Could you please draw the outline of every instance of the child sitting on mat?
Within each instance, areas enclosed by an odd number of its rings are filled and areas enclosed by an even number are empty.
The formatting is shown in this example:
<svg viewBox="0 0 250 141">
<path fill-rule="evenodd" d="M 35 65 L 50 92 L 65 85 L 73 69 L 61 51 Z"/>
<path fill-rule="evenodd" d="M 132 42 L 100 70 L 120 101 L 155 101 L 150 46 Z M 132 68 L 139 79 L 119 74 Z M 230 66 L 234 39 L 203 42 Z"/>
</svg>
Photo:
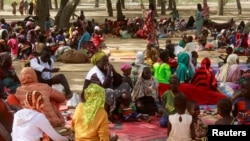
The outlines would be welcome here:
<svg viewBox="0 0 250 141">
<path fill-rule="evenodd" d="M 160 127 L 167 127 L 168 121 L 169 114 L 170 115 L 175 114 L 176 112 L 175 108 L 174 107 L 174 97 L 177 95 L 182 94 L 178 89 L 179 83 L 180 85 L 178 78 L 176 77 L 171 77 L 169 82 L 170 90 L 165 91 L 162 97 L 162 101 L 164 109 L 164 113 L 160 119 Z"/>
<path fill-rule="evenodd" d="M 235 119 L 231 114 L 232 110 L 232 104 L 231 100 L 227 99 L 222 99 L 218 101 L 217 106 L 218 113 L 222 118 L 223 119 L 218 119 L 215 123 L 215 125 L 233 125 L 236 120 Z"/>
<path fill-rule="evenodd" d="M 200 141 L 206 141 L 207 131 L 207 125 L 203 122 L 199 116 L 200 114 L 200 109 L 198 103 L 194 101 L 189 101 L 187 105 L 187 109 L 188 113 L 192 116 L 193 120 L 193 122 L 195 133 L 195 140 Z"/>
<path fill-rule="evenodd" d="M 174 101 L 174 107 L 176 111 L 176 113 L 172 115 L 169 116 L 169 120 L 167 130 L 168 128 L 167 134 L 168 136 L 167 141 L 188 141 L 195 140 L 195 133 L 191 115 L 185 113 L 187 105 L 187 100 L 185 96 L 180 94 L 179 94 L 175 96 Z"/>
<path fill-rule="evenodd" d="M 134 85 L 133 87 L 132 81 L 130 76 L 131 74 L 132 66 L 130 64 L 126 63 L 125 63 L 123 64 L 122 64 L 121 68 L 120 68 L 122 72 L 123 72 L 122 77 L 124 83 L 128 83 L 131 88 L 133 89 Z"/>
<path fill-rule="evenodd" d="M 130 96 L 129 96 L 125 93 L 124 92 L 121 96 L 121 99 L 120 104 L 118 110 L 118 112 L 122 120 L 123 119 L 125 121 L 141 121 L 143 118 L 143 120 L 147 120 L 149 123 L 151 119 L 149 116 L 150 115 L 138 113 L 137 110 L 135 103 L 133 103 Z"/>
</svg>

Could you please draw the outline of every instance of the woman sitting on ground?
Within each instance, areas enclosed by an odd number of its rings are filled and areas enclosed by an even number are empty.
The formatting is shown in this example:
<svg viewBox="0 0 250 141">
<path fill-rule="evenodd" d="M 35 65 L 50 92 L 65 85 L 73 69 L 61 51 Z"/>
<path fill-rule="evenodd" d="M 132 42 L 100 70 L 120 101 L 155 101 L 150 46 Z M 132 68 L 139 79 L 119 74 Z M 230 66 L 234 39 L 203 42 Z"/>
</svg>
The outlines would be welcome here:
<svg viewBox="0 0 250 141">
<path fill-rule="evenodd" d="M 110 133 L 108 125 L 109 122 L 107 113 L 104 108 L 105 102 L 105 89 L 100 86 L 96 84 L 93 83 L 88 85 L 88 86 L 84 91 L 85 101 L 84 103 L 80 103 L 76 108 L 75 112 L 73 116 L 71 127 L 72 130 L 75 134 L 75 139 L 78 140 L 91 140 L 110 141 L 114 141 L 118 139 L 118 136 L 110 137 Z"/>
<path fill-rule="evenodd" d="M 201 67 L 196 70 L 194 75 L 191 80 L 191 84 L 184 84 L 180 85 L 179 89 L 186 95 L 188 99 L 195 101 L 199 104 L 216 104 L 218 100 L 219 100 L 226 97 L 227 96 L 217 91 L 217 85 L 214 72 L 212 68 L 210 68 L 211 62 L 208 58 L 204 58 L 201 63 Z"/>
<path fill-rule="evenodd" d="M 17 87 L 21 86 L 20 85 L 20 82 L 18 77 L 16 73 L 15 74 L 15 69 L 12 65 L 12 62 L 11 55 L 10 55 L 6 52 L 2 52 L 4 53 L 0 53 L 0 79 L 3 83 L 3 84 L 7 89 L 7 91 L 6 92 L 10 94 L 14 94 L 16 91 Z"/>
<path fill-rule="evenodd" d="M 100 52 L 95 53 L 91 59 L 91 63 L 94 65 L 87 74 L 85 80 L 81 97 L 83 101 L 85 101 L 84 90 L 92 83 L 93 83 L 97 84 L 106 89 L 106 97 L 105 108 L 108 113 L 109 114 L 114 111 L 114 110 L 116 106 L 116 101 L 119 96 L 120 98 L 120 93 L 123 89 L 124 90 L 129 94 L 131 93 L 131 89 L 128 83 L 122 83 L 122 76 L 118 73 L 116 71 L 113 67 L 113 65 L 109 63 L 109 59 L 107 55 L 102 51 L 98 51 Z"/>
<path fill-rule="evenodd" d="M 178 56 L 178 66 L 176 71 L 176 75 L 180 82 L 181 83 L 189 83 L 189 82 L 193 76 L 194 73 L 190 66 L 190 59 L 191 59 L 189 54 L 185 52 L 181 53 Z"/>
<path fill-rule="evenodd" d="M 25 106 L 24 109 L 19 110 L 14 116 L 13 128 L 12 133 L 12 140 L 15 141 L 28 141 L 26 140 L 32 141 L 43 140 L 51 138 L 52 140 L 57 141 L 68 141 L 68 139 L 67 138 L 62 136 L 55 131 L 55 130 L 51 125 L 49 121 L 44 114 L 44 106 L 45 108 L 43 97 L 41 93 L 37 91 L 30 91 L 32 92 L 28 92 L 25 96 L 25 103 L 24 101 Z"/>
<path fill-rule="evenodd" d="M 159 97 L 158 86 L 159 85 L 157 81 L 152 75 L 151 69 L 146 65 L 141 65 L 140 69 L 139 70 L 139 77 L 135 86 L 133 90 L 131 95 L 132 97 L 132 101 L 136 103 L 138 108 L 138 112 L 145 114 L 153 115 L 156 113 L 161 112 L 162 108 L 162 106 L 160 103 Z"/>
<path fill-rule="evenodd" d="M 6 103 L 5 99 L 4 86 L 1 80 L 0 81 L 0 140 L 3 141 L 11 141 L 12 124 L 13 122 L 13 115 L 10 111 L 9 105 Z"/>
<path fill-rule="evenodd" d="M 241 76 L 241 73 L 239 65 L 239 59 L 238 55 L 234 54 L 230 54 L 227 59 L 227 63 L 222 66 L 219 70 L 217 76 L 217 80 L 221 82 L 228 82 L 237 83 L 239 80 Z"/>
<path fill-rule="evenodd" d="M 15 95 L 22 106 L 24 109 L 25 105 L 25 94 L 28 92 L 33 91 L 35 90 L 40 92 L 43 97 L 44 105 L 43 112 L 47 118 L 50 122 L 53 127 L 59 127 L 64 126 L 65 122 L 63 117 L 57 107 L 58 105 L 66 101 L 64 100 L 66 99 L 64 94 L 54 89 L 48 85 L 43 83 L 39 83 L 35 72 L 32 68 L 28 67 L 26 67 L 22 69 L 20 75 L 21 86 L 17 88 Z"/>
</svg>

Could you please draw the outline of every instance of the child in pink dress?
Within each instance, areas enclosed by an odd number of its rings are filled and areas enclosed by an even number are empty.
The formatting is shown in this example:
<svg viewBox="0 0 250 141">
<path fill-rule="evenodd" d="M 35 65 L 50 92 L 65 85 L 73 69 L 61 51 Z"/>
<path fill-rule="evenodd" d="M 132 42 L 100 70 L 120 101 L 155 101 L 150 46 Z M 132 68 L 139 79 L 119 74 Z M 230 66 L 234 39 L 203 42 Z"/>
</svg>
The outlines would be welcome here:
<svg viewBox="0 0 250 141">
<path fill-rule="evenodd" d="M 18 54 L 18 41 L 16 37 L 16 35 L 14 32 L 10 37 L 10 38 L 7 43 L 7 44 L 10 48 L 11 52 L 12 60 L 15 60 L 17 58 Z"/>
</svg>

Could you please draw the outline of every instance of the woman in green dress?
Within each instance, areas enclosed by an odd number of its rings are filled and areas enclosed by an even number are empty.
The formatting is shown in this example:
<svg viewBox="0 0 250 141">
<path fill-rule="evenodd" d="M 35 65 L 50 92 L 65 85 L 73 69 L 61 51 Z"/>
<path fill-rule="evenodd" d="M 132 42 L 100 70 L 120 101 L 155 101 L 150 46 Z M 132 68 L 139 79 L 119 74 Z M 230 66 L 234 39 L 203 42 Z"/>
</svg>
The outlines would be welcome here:
<svg viewBox="0 0 250 141">
<path fill-rule="evenodd" d="M 195 15 L 196 21 L 196 38 L 198 38 L 201 33 L 201 32 L 203 25 L 204 20 L 203 17 L 202 10 L 202 6 L 199 2 L 197 5 L 197 10 Z"/>
</svg>

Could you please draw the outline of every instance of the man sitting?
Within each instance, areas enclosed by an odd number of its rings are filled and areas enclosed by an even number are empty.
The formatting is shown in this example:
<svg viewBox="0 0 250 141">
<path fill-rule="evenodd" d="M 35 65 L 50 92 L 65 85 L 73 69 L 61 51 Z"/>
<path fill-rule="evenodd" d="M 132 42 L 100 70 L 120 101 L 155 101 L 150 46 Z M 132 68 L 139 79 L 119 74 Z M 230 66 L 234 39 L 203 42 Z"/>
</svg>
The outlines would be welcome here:
<svg viewBox="0 0 250 141">
<path fill-rule="evenodd" d="M 54 68 L 54 62 L 51 58 L 51 50 L 48 48 L 44 48 L 42 52 L 41 53 L 40 57 L 38 57 L 31 59 L 30 63 L 30 67 L 34 69 L 36 72 L 38 80 L 41 83 L 45 83 L 51 86 L 54 84 L 60 84 L 64 86 L 65 94 L 67 99 L 69 99 L 72 97 L 72 93 L 70 89 L 69 85 L 65 76 L 63 75 L 65 74 L 58 74 L 53 76 L 52 73 L 58 72 L 61 69 L 57 68 Z"/>
</svg>

